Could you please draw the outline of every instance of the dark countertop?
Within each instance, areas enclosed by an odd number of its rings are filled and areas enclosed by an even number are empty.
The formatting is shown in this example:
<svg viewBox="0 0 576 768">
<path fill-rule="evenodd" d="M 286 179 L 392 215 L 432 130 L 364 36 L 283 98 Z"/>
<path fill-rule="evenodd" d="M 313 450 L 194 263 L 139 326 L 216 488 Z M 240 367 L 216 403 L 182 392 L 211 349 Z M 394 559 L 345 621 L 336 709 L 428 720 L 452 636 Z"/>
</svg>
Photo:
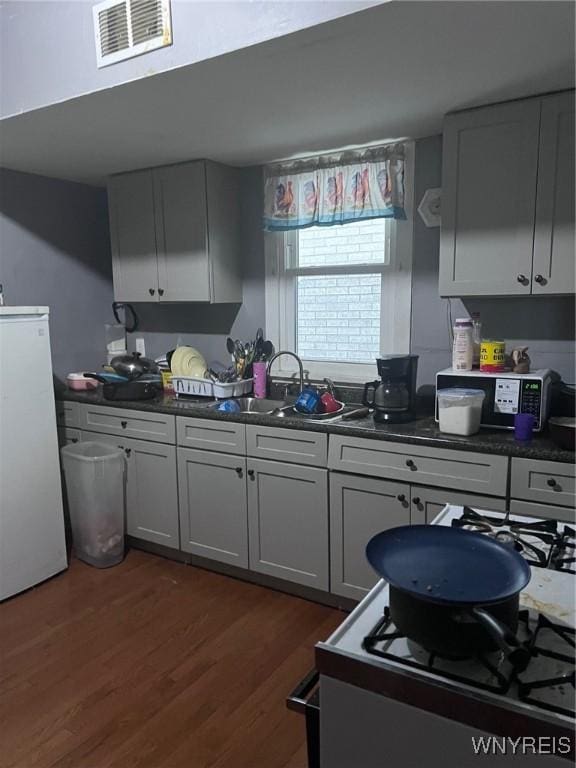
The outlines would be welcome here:
<svg viewBox="0 0 576 768">
<path fill-rule="evenodd" d="M 530 443 L 516 442 L 512 431 L 502 430 L 482 430 L 477 434 L 468 437 L 441 433 L 432 415 L 421 415 L 414 422 L 392 425 L 376 424 L 371 416 L 358 420 L 329 422 L 311 422 L 301 417 L 286 417 L 282 419 L 263 414 L 227 414 L 213 409 L 211 401 L 177 398 L 166 395 L 147 401 L 110 401 L 103 398 L 102 391 L 100 387 L 97 391 L 83 392 L 68 390 L 57 393 L 57 399 L 74 402 L 145 411 L 294 429 L 304 429 L 308 431 L 354 436 L 410 444 L 542 460 L 575 463 L 575 453 L 558 448 L 546 434 L 536 435 Z"/>
</svg>

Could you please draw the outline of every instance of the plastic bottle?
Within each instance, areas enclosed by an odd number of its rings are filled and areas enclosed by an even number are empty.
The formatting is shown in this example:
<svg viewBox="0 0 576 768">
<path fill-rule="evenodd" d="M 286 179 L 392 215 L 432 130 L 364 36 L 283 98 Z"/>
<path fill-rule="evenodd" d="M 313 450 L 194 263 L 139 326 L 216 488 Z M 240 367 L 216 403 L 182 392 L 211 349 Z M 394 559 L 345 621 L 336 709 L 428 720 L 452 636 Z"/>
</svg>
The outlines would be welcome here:
<svg viewBox="0 0 576 768">
<path fill-rule="evenodd" d="M 455 320 L 453 331 L 452 369 L 456 371 L 472 371 L 474 346 L 473 337 L 473 321 L 469 318 L 460 318 Z"/>
<path fill-rule="evenodd" d="M 473 333 L 473 368 L 480 368 L 480 349 L 482 338 L 482 325 L 479 312 L 472 313 Z"/>
</svg>

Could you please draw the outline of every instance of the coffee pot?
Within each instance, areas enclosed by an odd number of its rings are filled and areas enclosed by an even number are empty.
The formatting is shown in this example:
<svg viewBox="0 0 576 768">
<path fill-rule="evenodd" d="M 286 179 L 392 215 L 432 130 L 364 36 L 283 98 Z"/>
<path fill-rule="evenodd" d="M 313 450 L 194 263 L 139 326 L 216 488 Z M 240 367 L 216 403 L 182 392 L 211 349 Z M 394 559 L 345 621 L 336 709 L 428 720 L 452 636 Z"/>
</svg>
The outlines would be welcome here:
<svg viewBox="0 0 576 768">
<path fill-rule="evenodd" d="M 414 355 L 392 355 L 376 359 L 380 380 L 365 383 L 363 397 L 363 404 L 368 407 L 374 409 L 374 418 L 375 422 L 398 423 L 410 421 L 416 419 L 415 412 L 416 379 L 418 356 Z"/>
</svg>

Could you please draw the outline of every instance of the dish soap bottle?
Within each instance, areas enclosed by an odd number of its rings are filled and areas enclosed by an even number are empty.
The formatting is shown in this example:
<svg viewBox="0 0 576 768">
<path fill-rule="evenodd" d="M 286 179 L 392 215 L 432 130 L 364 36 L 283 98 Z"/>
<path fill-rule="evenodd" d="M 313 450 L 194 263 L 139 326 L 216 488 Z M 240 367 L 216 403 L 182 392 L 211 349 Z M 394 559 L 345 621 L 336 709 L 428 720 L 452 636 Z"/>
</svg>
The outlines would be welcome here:
<svg viewBox="0 0 576 768">
<path fill-rule="evenodd" d="M 472 313 L 473 334 L 473 368 L 478 369 L 480 366 L 480 349 L 482 338 L 482 325 L 479 312 Z"/>
<path fill-rule="evenodd" d="M 468 371 L 472 370 L 473 360 L 473 324 L 471 318 L 460 318 L 455 321 L 453 332 L 452 369 L 456 371 Z"/>
</svg>

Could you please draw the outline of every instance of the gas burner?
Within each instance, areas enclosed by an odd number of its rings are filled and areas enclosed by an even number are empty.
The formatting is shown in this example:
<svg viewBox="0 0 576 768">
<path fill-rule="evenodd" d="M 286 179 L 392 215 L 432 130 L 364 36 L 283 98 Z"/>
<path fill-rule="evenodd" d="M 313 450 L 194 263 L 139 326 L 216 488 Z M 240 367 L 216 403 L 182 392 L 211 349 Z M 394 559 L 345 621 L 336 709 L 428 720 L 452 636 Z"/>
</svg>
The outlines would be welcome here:
<svg viewBox="0 0 576 768">
<path fill-rule="evenodd" d="M 515 668 L 501 651 L 484 654 L 480 653 L 470 658 L 458 659 L 448 658 L 426 650 L 397 630 L 391 618 L 388 606 L 385 606 L 383 615 L 370 634 L 364 638 L 362 645 L 367 652 L 378 657 L 388 659 L 409 667 L 432 672 L 444 678 L 495 693 L 506 694 L 514 678 Z M 531 639 L 531 633 L 528 626 L 529 618 L 528 611 L 522 610 L 519 615 L 519 626 L 518 633 L 523 643 L 529 646 Z"/>
<path fill-rule="evenodd" d="M 553 550 L 551 558 L 551 566 L 556 570 L 576 574 L 576 532 L 568 526 L 564 526 L 563 531 L 558 540 Z"/>
<path fill-rule="evenodd" d="M 542 708 L 562 714 L 573 716 L 575 712 L 575 685 L 576 681 L 574 655 L 575 643 L 575 629 L 551 622 L 545 615 L 539 614 L 531 645 L 533 658 L 528 669 L 517 676 L 519 698 Z"/>
<path fill-rule="evenodd" d="M 513 547 L 522 554 L 529 564 L 541 567 L 549 567 L 553 548 L 559 536 L 557 522 L 552 520 L 522 521 L 507 517 L 495 517 L 480 514 L 471 508 L 464 506 L 460 517 L 452 521 L 452 527 L 484 533 L 509 546 Z"/>
</svg>

